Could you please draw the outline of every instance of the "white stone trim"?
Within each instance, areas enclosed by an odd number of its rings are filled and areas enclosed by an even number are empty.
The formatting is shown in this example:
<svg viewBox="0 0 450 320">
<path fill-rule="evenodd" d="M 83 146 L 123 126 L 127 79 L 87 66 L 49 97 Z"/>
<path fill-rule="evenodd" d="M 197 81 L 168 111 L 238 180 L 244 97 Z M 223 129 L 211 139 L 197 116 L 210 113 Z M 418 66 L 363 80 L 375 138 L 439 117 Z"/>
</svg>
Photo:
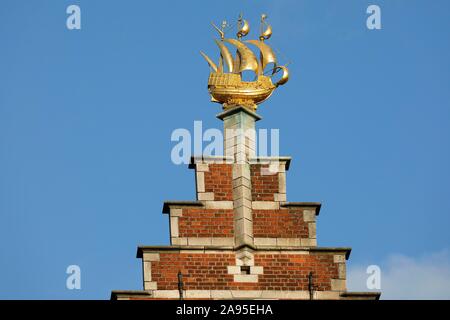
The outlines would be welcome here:
<svg viewBox="0 0 450 320">
<path fill-rule="evenodd" d="M 186 246 L 205 245 L 230 246 L 234 246 L 234 237 L 172 237 L 171 240 L 171 244 L 174 245 L 184 245 Z"/>
<path fill-rule="evenodd" d="M 145 282 L 149 282 L 152 280 L 151 275 L 151 262 L 149 261 L 143 261 L 142 264 L 143 275 L 144 287 L 144 291 L 145 289 Z"/>
<path fill-rule="evenodd" d="M 200 171 L 196 172 L 196 178 L 197 188 L 197 192 L 200 193 L 205 192 L 205 183 L 204 172 L 198 172 Z"/>
<path fill-rule="evenodd" d="M 233 296 L 231 290 L 211 290 L 210 293 L 212 299 L 224 299 L 228 300 L 233 298 Z"/>
<path fill-rule="evenodd" d="M 239 266 L 227 266 L 227 273 L 230 274 L 234 275 L 241 274 L 241 267 Z"/>
<path fill-rule="evenodd" d="M 205 201 L 204 203 L 205 209 L 213 209 L 232 210 L 233 208 L 233 201 Z"/>
<path fill-rule="evenodd" d="M 314 238 L 264 238 L 256 237 L 258 238 L 254 238 L 254 244 L 259 247 L 269 246 L 272 247 L 283 247 L 287 246 L 294 247 L 312 247 L 317 246 L 317 240 Z"/>
<path fill-rule="evenodd" d="M 338 278 L 341 279 L 346 279 L 346 264 L 344 263 L 339 263 L 338 266 Z"/>
<path fill-rule="evenodd" d="M 279 193 L 286 194 L 286 175 L 284 171 L 278 173 L 279 187 Z"/>
<path fill-rule="evenodd" d="M 345 263 L 346 261 L 345 255 L 343 254 L 335 254 L 333 258 L 335 264 L 336 263 Z"/>
<path fill-rule="evenodd" d="M 301 244 L 301 238 L 276 238 L 277 242 L 277 246 L 300 246 Z"/>
<path fill-rule="evenodd" d="M 346 291 L 346 280 L 344 279 L 331 279 L 331 290 L 334 291 Z"/>
<path fill-rule="evenodd" d="M 210 299 L 211 297 L 211 290 L 188 290 L 184 291 L 184 297 L 187 298 L 193 298 Z"/>
<path fill-rule="evenodd" d="M 185 245 L 189 244 L 187 242 L 187 238 L 171 237 L 171 245 Z"/>
<path fill-rule="evenodd" d="M 303 238 L 301 239 L 300 240 L 300 245 L 306 247 L 313 247 L 317 246 L 317 241 L 316 239 L 308 238 Z"/>
<path fill-rule="evenodd" d="M 207 163 L 196 163 L 195 167 L 197 172 L 209 172 L 209 164 Z"/>
<path fill-rule="evenodd" d="M 270 246 L 272 247 L 277 245 L 277 238 L 254 238 L 254 244 L 257 246 Z"/>
<path fill-rule="evenodd" d="M 310 223 L 308 223 L 308 230 L 309 238 L 316 239 L 317 235 L 316 237 L 316 223 L 314 222 Z"/>
<path fill-rule="evenodd" d="M 168 214 L 172 217 L 182 217 L 182 209 L 180 208 L 170 208 L 170 214 Z"/>
<path fill-rule="evenodd" d="M 233 201 L 234 208 L 238 208 L 239 207 L 244 206 L 250 209 L 251 209 L 252 203 L 251 205 L 252 201 L 251 200 L 244 198 L 240 198 L 238 199 Z"/>
<path fill-rule="evenodd" d="M 259 275 L 264 273 L 264 269 L 263 266 L 251 266 L 250 269 L 250 274 L 252 274 Z"/>
<path fill-rule="evenodd" d="M 287 299 L 310 300 L 310 292 L 305 290 L 291 291 L 259 290 L 183 290 L 183 296 L 187 298 L 208 299 L 254 299 L 270 300 Z M 154 290 L 156 291 L 151 291 L 149 297 L 156 298 L 177 299 L 179 298 L 179 294 L 178 290 Z M 336 300 L 340 299 L 340 292 L 336 291 L 314 291 L 313 298 L 319 300 L 327 299 L 328 300 Z"/>
<path fill-rule="evenodd" d="M 252 209 L 257 210 L 276 210 L 280 209 L 280 206 L 279 202 L 271 201 L 252 201 L 251 205 Z"/>
<path fill-rule="evenodd" d="M 234 164 L 232 170 L 232 174 L 233 180 L 237 179 L 242 177 L 250 181 L 251 181 L 250 170 L 250 166 L 247 164 Z"/>
<path fill-rule="evenodd" d="M 144 252 L 143 255 L 143 259 L 141 259 L 145 262 L 159 261 L 160 259 L 160 254 L 157 252 Z"/>
<path fill-rule="evenodd" d="M 254 255 L 252 251 L 253 250 L 248 249 L 247 247 L 236 252 L 236 265 L 239 266 L 254 266 Z"/>
<path fill-rule="evenodd" d="M 227 246 L 234 246 L 235 242 L 235 239 L 232 237 L 212 237 L 211 240 L 212 245 Z"/>
<path fill-rule="evenodd" d="M 170 236 L 173 237 L 179 237 L 179 225 L 178 223 L 179 217 L 174 216 L 170 216 Z"/>
<path fill-rule="evenodd" d="M 248 220 L 252 220 L 252 213 L 251 209 L 244 206 L 242 206 L 235 209 L 235 220 L 239 220 L 243 218 L 247 219 Z"/>
<path fill-rule="evenodd" d="M 285 202 L 287 201 L 287 197 L 285 193 L 274 193 L 274 201 L 279 202 Z"/>
<path fill-rule="evenodd" d="M 153 292 L 153 297 L 156 298 L 164 298 L 171 299 L 178 298 L 180 297 L 179 292 L 178 290 L 157 290 Z M 183 293 L 188 293 L 186 292 L 191 290 L 187 290 Z"/>
<path fill-rule="evenodd" d="M 234 277 L 234 282 L 249 283 L 257 283 L 258 281 L 258 275 L 246 274 L 236 274 L 232 277 Z"/>
<path fill-rule="evenodd" d="M 144 281 L 144 290 L 157 290 L 157 283 L 153 281 Z"/>
<path fill-rule="evenodd" d="M 303 210 L 303 218 L 304 222 L 315 222 L 316 220 L 316 214 L 315 210 Z"/>
<path fill-rule="evenodd" d="M 199 192 L 197 195 L 198 200 L 203 201 L 213 201 L 214 199 L 214 193 L 212 192 Z"/>
<path fill-rule="evenodd" d="M 248 188 L 251 188 L 251 181 L 248 179 L 244 177 L 239 177 L 237 178 L 232 180 L 232 187 L 234 188 L 238 186 L 244 186 Z"/>
</svg>

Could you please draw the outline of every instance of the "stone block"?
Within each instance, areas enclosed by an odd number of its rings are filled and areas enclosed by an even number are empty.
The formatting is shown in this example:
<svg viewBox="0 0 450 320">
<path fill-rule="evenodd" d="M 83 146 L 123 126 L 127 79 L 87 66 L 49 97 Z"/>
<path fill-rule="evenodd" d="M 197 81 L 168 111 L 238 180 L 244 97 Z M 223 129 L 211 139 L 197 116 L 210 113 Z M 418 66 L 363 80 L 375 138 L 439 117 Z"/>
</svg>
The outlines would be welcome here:
<svg viewBox="0 0 450 320">
<path fill-rule="evenodd" d="M 151 275 L 151 262 L 149 261 L 143 261 L 143 280 L 148 282 L 152 280 Z"/>
<path fill-rule="evenodd" d="M 250 269 L 250 274 L 254 275 L 258 275 L 263 274 L 264 270 L 263 266 L 251 266 Z"/>
<path fill-rule="evenodd" d="M 270 201 L 252 201 L 251 205 L 252 209 L 259 210 L 278 210 L 280 207 L 278 202 Z"/>
<path fill-rule="evenodd" d="M 346 280 L 342 279 L 331 279 L 331 290 L 334 291 L 346 291 Z"/>
<path fill-rule="evenodd" d="M 184 297 L 190 299 L 207 299 L 211 298 L 211 295 L 210 290 L 186 290 L 184 293 Z"/>
<path fill-rule="evenodd" d="M 171 240 L 171 245 L 186 245 L 188 244 L 187 239 L 187 238 L 172 237 Z"/>
<path fill-rule="evenodd" d="M 211 201 L 214 200 L 214 193 L 212 192 L 207 192 L 203 193 L 198 193 L 198 200 L 203 201 L 209 201 L 207 200 Z"/>
<path fill-rule="evenodd" d="M 152 281 L 145 281 L 144 284 L 144 290 L 157 290 L 157 283 Z"/>
<path fill-rule="evenodd" d="M 277 238 L 277 245 L 280 246 L 300 246 L 301 244 L 301 239 L 299 238 Z"/>
<path fill-rule="evenodd" d="M 254 244 L 257 246 L 276 246 L 277 244 L 277 238 L 254 238 Z"/>
<path fill-rule="evenodd" d="M 208 172 L 209 170 L 209 164 L 205 163 L 197 163 L 196 166 L 196 171 L 199 172 Z"/>
<path fill-rule="evenodd" d="M 232 294 L 230 290 L 211 290 L 211 298 L 214 299 L 232 299 Z"/>
<path fill-rule="evenodd" d="M 235 209 L 235 220 L 239 220 L 243 218 L 250 220 L 252 219 L 252 213 L 251 209 L 244 206 L 242 206 Z"/>
<path fill-rule="evenodd" d="M 211 238 L 203 237 L 188 237 L 188 245 L 193 245 L 191 246 L 200 245 L 212 245 L 212 240 Z"/>
<path fill-rule="evenodd" d="M 346 264 L 344 263 L 339 263 L 338 266 L 338 278 L 341 279 L 346 279 Z"/>
<path fill-rule="evenodd" d="M 309 238 L 316 238 L 316 223 L 314 222 L 310 222 L 312 223 L 308 223 Z"/>
<path fill-rule="evenodd" d="M 162 298 L 173 299 L 177 299 L 180 297 L 179 292 L 178 290 L 157 290 L 152 294 L 154 294 L 154 298 Z"/>
<path fill-rule="evenodd" d="M 233 208 L 233 201 L 205 201 L 205 203 L 204 204 L 206 209 L 211 209 L 232 210 Z"/>
<path fill-rule="evenodd" d="M 238 282 L 253 283 L 257 283 L 258 281 L 258 275 L 248 274 L 250 275 L 244 274 L 236 274 L 238 275 L 234 275 L 234 282 Z"/>
<path fill-rule="evenodd" d="M 234 238 L 228 237 L 212 237 L 211 239 L 211 243 L 212 245 L 221 246 L 234 246 Z"/>
<path fill-rule="evenodd" d="M 317 241 L 316 239 L 304 238 L 305 239 L 300 239 L 300 245 L 302 246 L 309 247 L 313 247 L 317 246 Z"/>
<path fill-rule="evenodd" d="M 232 184 L 233 188 L 240 186 L 244 186 L 250 189 L 251 189 L 251 184 L 250 180 L 244 177 L 239 177 L 235 179 L 233 179 Z"/>
<path fill-rule="evenodd" d="M 170 220 L 170 227 L 171 237 L 177 237 L 179 236 L 179 232 L 178 217 L 172 217 L 171 215 Z"/>
<path fill-rule="evenodd" d="M 158 261 L 160 260 L 160 256 L 159 253 L 151 252 L 144 252 L 143 255 L 143 260 L 144 262 L 149 261 Z"/>
<path fill-rule="evenodd" d="M 170 216 L 175 217 L 181 217 L 182 215 L 182 209 L 180 208 L 170 208 Z"/>
<path fill-rule="evenodd" d="M 236 275 L 241 274 L 241 267 L 239 266 L 228 266 L 227 269 L 228 274 L 231 274 Z"/>
<path fill-rule="evenodd" d="M 275 193 L 274 196 L 274 201 L 281 202 L 285 202 L 287 201 L 287 197 L 285 193 Z"/>
<path fill-rule="evenodd" d="M 197 172 L 196 175 L 197 191 L 198 193 L 202 193 L 205 192 L 205 187 L 204 172 Z"/>
<path fill-rule="evenodd" d="M 314 210 L 304 210 L 303 213 L 303 218 L 304 222 L 315 222 L 316 220 L 316 215 Z"/>
<path fill-rule="evenodd" d="M 343 254 L 337 254 L 333 256 L 334 263 L 345 263 L 346 261 L 345 255 Z"/>
<path fill-rule="evenodd" d="M 252 205 L 252 201 L 248 199 L 244 198 L 241 198 L 234 200 L 233 203 L 234 208 L 238 208 L 239 207 L 244 206 L 251 209 Z"/>
<path fill-rule="evenodd" d="M 279 187 L 279 193 L 281 193 L 285 194 L 286 192 L 286 174 L 284 172 L 280 172 L 278 175 Z"/>
</svg>

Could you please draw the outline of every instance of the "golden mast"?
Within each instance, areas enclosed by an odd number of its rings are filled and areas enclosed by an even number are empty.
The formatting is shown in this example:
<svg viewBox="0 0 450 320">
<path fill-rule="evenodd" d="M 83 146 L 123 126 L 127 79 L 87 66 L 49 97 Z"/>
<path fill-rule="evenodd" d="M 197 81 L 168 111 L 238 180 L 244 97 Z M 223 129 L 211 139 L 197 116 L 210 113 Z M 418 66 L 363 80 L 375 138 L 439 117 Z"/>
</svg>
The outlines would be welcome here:
<svg viewBox="0 0 450 320">
<path fill-rule="evenodd" d="M 208 89 L 211 97 L 211 101 L 222 104 L 224 109 L 236 106 L 243 106 L 255 111 L 258 105 L 268 99 L 277 87 L 284 84 L 288 81 L 289 75 L 288 70 L 285 66 L 277 65 L 276 57 L 271 47 L 264 42 L 272 36 L 272 27 L 265 22 L 267 17 L 264 13 L 261 17 L 261 29 L 259 40 L 251 40 L 241 41 L 248 34 L 250 29 L 247 21 L 243 19 L 241 14 L 238 20 L 238 26 L 237 39 L 233 39 L 225 38 L 225 29 L 228 24 L 224 21 L 220 28 L 213 24 L 212 25 L 218 32 L 220 36 L 220 40 L 215 41 L 220 50 L 220 56 L 219 63 L 217 66 L 205 53 L 200 52 L 209 64 L 211 71 L 208 81 Z M 245 71 L 251 71 L 255 73 L 255 81 L 243 81 L 242 74 Z M 253 51 L 247 47 L 247 43 L 253 45 L 259 49 L 260 53 L 260 59 L 257 59 Z M 226 42 L 237 48 L 236 55 L 234 58 L 225 44 Z M 270 78 L 280 71 L 282 71 L 282 77 L 274 84 Z M 225 64 L 227 68 L 227 72 L 225 72 Z"/>
</svg>

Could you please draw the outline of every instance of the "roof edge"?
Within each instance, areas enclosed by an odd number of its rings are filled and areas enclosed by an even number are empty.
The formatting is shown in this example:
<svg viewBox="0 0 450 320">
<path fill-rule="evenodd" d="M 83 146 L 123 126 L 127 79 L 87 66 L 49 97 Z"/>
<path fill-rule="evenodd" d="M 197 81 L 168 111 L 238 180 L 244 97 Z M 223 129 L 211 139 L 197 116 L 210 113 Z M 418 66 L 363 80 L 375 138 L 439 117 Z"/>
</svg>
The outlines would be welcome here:
<svg viewBox="0 0 450 320">
<path fill-rule="evenodd" d="M 282 207 L 311 207 L 316 209 L 316 213 L 317 217 L 319 215 L 322 204 L 319 202 L 284 202 L 279 204 Z"/>
<path fill-rule="evenodd" d="M 202 207 L 205 205 L 200 201 L 164 201 L 163 206 L 162 213 L 169 214 L 170 212 L 170 207 L 189 207 L 187 206 L 196 207 Z"/>
<path fill-rule="evenodd" d="M 161 246 L 148 246 L 140 245 L 137 249 L 136 258 L 142 258 L 144 251 L 154 252 L 167 251 L 177 251 L 181 250 L 190 251 L 188 250 L 197 251 L 202 250 L 206 252 L 211 250 L 212 251 L 236 251 L 246 246 L 256 251 L 300 251 L 323 252 L 339 252 L 344 253 L 347 261 L 349 257 L 352 249 L 348 247 L 304 247 L 282 246 L 278 246 L 274 247 L 268 246 L 260 247 L 244 245 L 245 246 L 216 246 L 212 245 L 208 246 L 199 245 L 187 246 L 175 246 L 171 245 Z"/>
</svg>

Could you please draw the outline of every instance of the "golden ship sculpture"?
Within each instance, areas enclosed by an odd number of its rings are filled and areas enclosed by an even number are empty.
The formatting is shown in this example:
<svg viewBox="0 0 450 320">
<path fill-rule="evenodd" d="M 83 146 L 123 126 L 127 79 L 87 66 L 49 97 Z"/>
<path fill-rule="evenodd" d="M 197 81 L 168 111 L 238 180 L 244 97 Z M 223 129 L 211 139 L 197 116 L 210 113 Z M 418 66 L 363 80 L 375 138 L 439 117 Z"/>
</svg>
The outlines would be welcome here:
<svg viewBox="0 0 450 320">
<path fill-rule="evenodd" d="M 243 19 L 241 14 L 238 20 L 238 24 L 237 39 L 233 39 L 225 38 L 225 29 L 227 25 L 226 21 L 222 22 L 221 29 L 212 23 L 213 27 L 217 30 L 220 35 L 220 40 L 215 41 L 220 50 L 220 58 L 217 66 L 205 53 L 200 52 L 202 56 L 206 59 L 211 69 L 208 81 L 208 89 L 211 97 L 211 101 L 222 104 L 224 109 L 239 105 L 246 107 L 254 111 L 258 105 L 268 99 L 277 87 L 284 84 L 288 81 L 289 75 L 288 70 L 285 66 L 277 65 L 276 57 L 271 47 L 264 42 L 272 36 L 272 27 L 265 22 L 267 16 L 263 14 L 261 17 L 261 32 L 258 40 L 251 40 L 241 41 L 248 34 L 250 29 L 247 21 Z M 245 71 L 251 71 L 255 73 L 255 81 L 243 81 L 242 74 Z M 260 57 L 258 60 L 253 52 L 246 44 L 250 44 L 258 48 L 260 52 Z M 237 49 L 235 57 L 233 57 L 225 43 L 231 44 Z M 282 70 L 282 77 L 274 84 L 271 77 Z M 225 63 L 227 68 L 227 72 L 225 72 Z"/>
</svg>

